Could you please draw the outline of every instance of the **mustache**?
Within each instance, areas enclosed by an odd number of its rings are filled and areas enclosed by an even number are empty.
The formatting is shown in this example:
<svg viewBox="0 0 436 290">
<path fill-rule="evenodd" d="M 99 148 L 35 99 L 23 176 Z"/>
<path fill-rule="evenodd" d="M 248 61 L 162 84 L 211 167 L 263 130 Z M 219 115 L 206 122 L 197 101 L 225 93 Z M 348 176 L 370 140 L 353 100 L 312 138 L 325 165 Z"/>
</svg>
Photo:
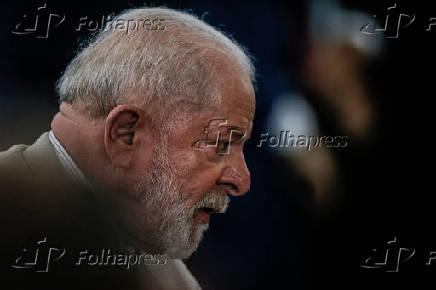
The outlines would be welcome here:
<svg viewBox="0 0 436 290">
<path fill-rule="evenodd" d="M 218 213 L 225 213 L 227 209 L 230 202 L 230 198 L 225 194 L 224 194 L 213 192 L 210 193 L 204 196 L 194 205 L 194 209 L 202 208 L 206 207 L 208 208 L 212 208 Z"/>
</svg>

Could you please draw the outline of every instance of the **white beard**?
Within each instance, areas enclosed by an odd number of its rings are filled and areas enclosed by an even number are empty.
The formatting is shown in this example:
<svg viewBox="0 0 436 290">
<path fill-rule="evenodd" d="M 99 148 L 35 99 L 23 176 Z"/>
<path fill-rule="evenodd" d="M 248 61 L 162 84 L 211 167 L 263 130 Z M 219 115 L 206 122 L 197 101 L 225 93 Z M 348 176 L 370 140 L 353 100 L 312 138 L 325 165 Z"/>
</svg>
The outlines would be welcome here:
<svg viewBox="0 0 436 290">
<path fill-rule="evenodd" d="M 184 259 L 189 257 L 197 248 L 203 236 L 203 233 L 208 229 L 208 224 L 201 224 L 196 221 L 194 217 L 196 209 L 207 206 L 218 208 L 224 213 L 230 200 L 228 196 L 224 194 L 216 192 L 211 192 L 205 195 L 193 206 L 189 206 L 189 194 L 182 194 L 181 189 L 181 183 L 178 181 L 174 172 L 174 168 L 168 159 L 168 155 L 165 151 L 165 145 L 155 149 L 155 152 L 152 167 L 147 177 L 141 176 L 137 182 L 134 189 L 134 194 L 141 197 L 143 211 L 142 226 L 146 228 L 140 235 L 141 242 L 149 249 L 140 249 L 146 251 L 151 249 L 174 259 Z"/>
</svg>

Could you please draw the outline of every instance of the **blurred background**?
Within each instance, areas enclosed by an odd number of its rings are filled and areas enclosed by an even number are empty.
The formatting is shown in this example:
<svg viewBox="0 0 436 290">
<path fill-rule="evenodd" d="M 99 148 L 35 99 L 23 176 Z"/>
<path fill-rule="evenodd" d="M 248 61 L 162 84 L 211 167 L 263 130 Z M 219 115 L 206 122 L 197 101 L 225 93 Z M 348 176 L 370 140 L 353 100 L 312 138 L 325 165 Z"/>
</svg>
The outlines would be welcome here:
<svg viewBox="0 0 436 290">
<path fill-rule="evenodd" d="M 344 289 L 393 289 L 400 286 L 412 286 L 416 289 L 426 289 L 436 273 L 436 262 L 427 266 L 430 251 L 436 251 L 434 232 L 435 210 L 433 181 L 433 101 L 435 86 L 433 68 L 436 61 L 436 27 L 431 30 L 432 17 L 436 17 L 436 6 L 415 1 L 336 1 L 332 0 L 254 1 L 122 1 L 118 0 L 74 1 L 2 1 L 0 35 L 0 151 L 17 143 L 31 144 L 42 132 L 47 131 L 58 106 L 54 84 L 83 41 L 87 39 L 96 25 L 101 28 L 102 17 L 145 4 L 187 10 L 231 35 L 254 56 L 257 73 L 256 96 L 256 113 L 252 137 L 245 147 L 247 163 L 251 171 L 252 183 L 250 192 L 242 198 L 234 198 L 226 215 L 213 217 L 210 229 L 199 249 L 186 263 L 204 289 L 314 289 L 321 286 Z M 291 147 L 259 145 L 263 133 L 279 137 L 282 131 L 289 131 L 296 135 L 315 136 L 346 136 L 346 145 L 335 147 L 322 146 L 309 151 Z M 372 269 L 368 259 L 376 250 L 383 257 L 388 242 L 396 239 L 395 249 L 391 249 L 387 265 Z M 398 273 L 388 272 L 390 264 L 404 260 L 400 248 L 415 249 L 415 256 L 401 264 Z M 81 17 L 87 17 L 90 26 L 77 31 Z M 34 26 L 37 13 L 39 17 L 38 27 L 31 31 Z"/>
</svg>

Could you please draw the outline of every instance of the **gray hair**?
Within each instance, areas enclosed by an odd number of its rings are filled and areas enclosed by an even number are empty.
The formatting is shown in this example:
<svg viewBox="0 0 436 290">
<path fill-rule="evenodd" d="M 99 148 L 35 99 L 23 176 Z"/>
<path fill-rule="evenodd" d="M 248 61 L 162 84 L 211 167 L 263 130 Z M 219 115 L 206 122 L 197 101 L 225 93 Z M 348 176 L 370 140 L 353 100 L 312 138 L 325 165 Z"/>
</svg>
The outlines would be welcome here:
<svg viewBox="0 0 436 290">
<path fill-rule="evenodd" d="M 126 11 L 117 16 L 82 49 L 71 62 L 57 83 L 57 90 L 61 102 L 66 102 L 76 106 L 82 112 L 93 118 L 105 117 L 117 105 L 130 103 L 138 105 L 153 113 L 150 117 L 155 125 L 162 125 L 163 118 L 168 117 L 170 108 L 184 109 L 190 111 L 199 110 L 222 101 L 216 92 L 218 85 L 216 81 L 220 68 L 227 64 L 235 64 L 243 75 L 250 81 L 254 82 L 254 68 L 250 57 L 237 43 L 195 16 L 187 13 L 166 8 L 139 8 Z"/>
</svg>

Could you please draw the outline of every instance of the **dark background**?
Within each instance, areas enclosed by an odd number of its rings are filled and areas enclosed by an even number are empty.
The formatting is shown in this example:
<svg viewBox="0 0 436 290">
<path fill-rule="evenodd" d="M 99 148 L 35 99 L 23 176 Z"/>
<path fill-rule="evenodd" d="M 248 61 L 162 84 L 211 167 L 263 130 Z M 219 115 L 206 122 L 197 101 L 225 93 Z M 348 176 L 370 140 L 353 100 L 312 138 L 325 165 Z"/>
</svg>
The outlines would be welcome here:
<svg viewBox="0 0 436 290">
<path fill-rule="evenodd" d="M 302 92 L 316 113 L 321 133 L 333 135 L 344 135 L 329 106 L 316 96 L 319 92 L 312 89 L 303 73 L 308 55 L 310 1 L 145 1 L 147 5 L 190 10 L 207 22 L 228 32 L 254 56 L 257 70 L 256 115 L 252 140 L 246 146 L 246 159 L 252 175 L 251 191 L 245 197 L 233 199 L 227 215 L 212 218 L 211 227 L 199 249 L 186 263 L 204 289 L 314 289 L 320 286 L 344 289 L 393 289 L 400 286 L 410 286 L 416 289 L 429 289 L 436 272 L 436 264 L 425 266 L 429 251 L 436 251 L 433 176 L 434 171 L 433 104 L 435 82 L 436 29 L 426 32 L 429 17 L 436 17 L 436 7 L 416 1 L 339 1 L 343 8 L 359 10 L 370 15 L 383 13 L 394 2 L 406 13 L 416 13 L 416 19 L 412 25 L 401 30 L 399 39 L 385 39 L 383 51 L 374 59 L 366 60 L 362 73 L 371 101 L 377 107 L 371 132 L 363 142 L 350 138 L 348 147 L 333 152 L 340 177 L 334 199 L 324 206 L 313 201 L 310 183 L 298 174 L 292 164 L 270 151 L 255 147 L 265 129 L 272 103 L 280 93 L 290 91 Z M 89 31 L 76 32 L 80 16 L 98 20 L 104 15 L 143 5 L 144 1 L 16 1 L 2 2 L 0 26 L 0 151 L 19 143 L 30 144 L 43 132 L 49 129 L 51 119 L 58 109 L 54 84 L 77 50 L 79 43 L 89 37 Z M 25 14 L 31 15 L 44 2 L 52 13 L 66 14 L 65 22 L 51 30 L 48 39 L 38 39 L 33 35 L 15 35 L 10 32 Z M 373 248 L 383 249 L 396 236 L 399 247 L 415 248 L 416 254 L 412 259 L 401 264 L 399 273 L 390 273 L 383 269 L 365 269 L 361 267 Z"/>
</svg>

